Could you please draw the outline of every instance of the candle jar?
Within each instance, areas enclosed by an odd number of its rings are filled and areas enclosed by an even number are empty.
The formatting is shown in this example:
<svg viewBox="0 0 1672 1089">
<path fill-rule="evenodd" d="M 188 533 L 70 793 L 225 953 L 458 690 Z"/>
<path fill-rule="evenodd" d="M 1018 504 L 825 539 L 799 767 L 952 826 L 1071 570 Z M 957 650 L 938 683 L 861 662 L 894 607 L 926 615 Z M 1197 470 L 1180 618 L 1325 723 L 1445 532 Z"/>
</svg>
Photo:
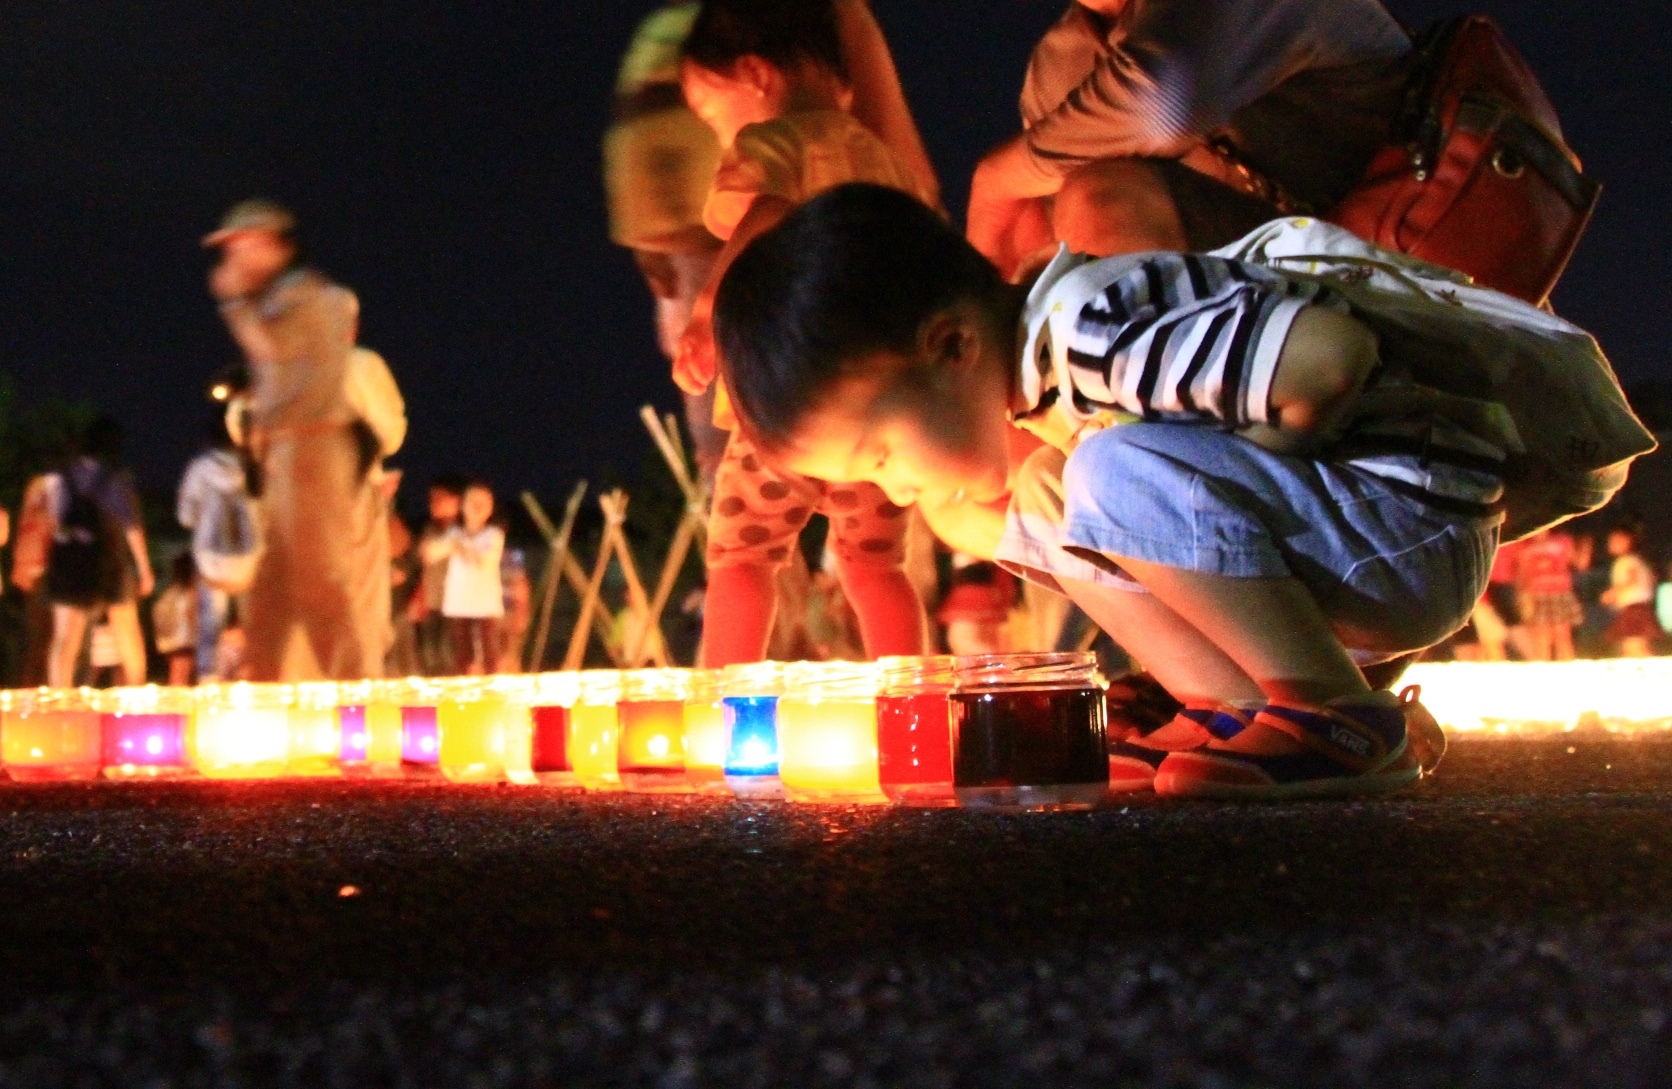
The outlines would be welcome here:
<svg viewBox="0 0 1672 1089">
<path fill-rule="evenodd" d="M 403 773 L 410 777 L 431 777 L 439 775 L 440 741 L 437 707 L 441 697 L 440 685 L 436 682 L 419 678 L 409 678 L 396 684 L 396 693 L 400 708 L 402 737 L 401 758 Z"/>
<path fill-rule="evenodd" d="M 571 711 L 568 753 L 572 769 L 579 784 L 590 790 L 620 790 L 622 785 L 618 766 L 619 730 L 617 706 L 621 697 L 622 679 L 620 672 L 610 670 L 589 670 L 579 674 L 577 699 Z"/>
<path fill-rule="evenodd" d="M 532 769 L 532 750 L 533 734 L 532 711 L 536 690 L 533 679 L 523 675 L 501 675 L 491 678 L 490 687 L 504 703 L 504 756 L 503 763 L 506 781 L 518 785 L 535 785 L 537 781 Z"/>
<path fill-rule="evenodd" d="M 458 678 L 443 682 L 436 710 L 439 733 L 439 766 L 442 774 L 451 782 L 500 782 L 505 780 L 508 722 L 514 713 L 504 695 L 487 678 Z"/>
<path fill-rule="evenodd" d="M 884 659 L 882 690 L 877 699 L 877 726 L 880 784 L 884 793 L 899 805 L 942 807 L 958 804 L 953 786 L 951 742 L 950 695 L 956 684 L 956 659 L 948 656 Z"/>
<path fill-rule="evenodd" d="M 101 713 L 93 706 L 94 694 L 90 689 L 42 689 L 0 693 L 0 758 L 13 779 L 23 781 L 80 780 L 97 778 L 103 760 Z"/>
<path fill-rule="evenodd" d="M 239 683 L 203 686 L 197 690 L 197 706 L 188 735 L 188 749 L 194 765 L 204 777 L 219 779 L 275 778 L 284 775 L 291 750 L 290 713 L 294 700 L 292 685 Z"/>
<path fill-rule="evenodd" d="M 342 768 L 346 775 L 380 777 L 399 776 L 401 772 L 402 748 L 401 711 L 397 687 L 387 681 L 362 681 L 342 684 L 339 688 L 339 706 L 337 710 Z"/>
<path fill-rule="evenodd" d="M 533 679 L 533 705 L 531 711 L 531 771 L 537 782 L 547 786 L 571 788 L 580 786 L 570 761 L 569 752 L 572 712 L 579 694 L 580 676 L 577 672 L 558 672 L 539 675 Z"/>
<path fill-rule="evenodd" d="M 1094 654 L 978 655 L 957 660 L 956 687 L 949 697 L 954 791 L 959 802 L 965 806 L 1030 810 L 1093 808 L 1105 798 L 1108 784 L 1104 683 L 1098 674 Z"/>
<path fill-rule="evenodd" d="M 637 792 L 685 793 L 691 789 L 685 774 L 684 710 L 690 687 L 688 671 L 679 669 L 644 669 L 625 672 L 622 676 L 621 696 L 617 707 L 618 727 L 618 770 L 624 789 Z"/>
<path fill-rule="evenodd" d="M 785 669 L 784 693 L 776 710 L 780 764 L 779 773 L 786 799 L 802 802 L 887 803 L 879 781 L 876 698 L 881 685 L 881 668 L 874 663 L 797 663 Z"/>
<path fill-rule="evenodd" d="M 741 798 L 762 799 L 782 798 L 777 721 L 778 704 L 783 688 L 783 667 L 780 663 L 765 662 L 727 666 L 721 676 L 721 703 L 726 742 L 723 770 L 726 787 Z"/>
<path fill-rule="evenodd" d="M 97 694 L 93 705 L 101 712 L 102 758 L 104 776 L 114 779 L 161 778 L 185 775 L 188 770 L 186 738 L 193 705 L 193 695 L 189 689 L 167 689 L 153 686 L 111 689 Z"/>
<path fill-rule="evenodd" d="M 690 687 L 683 714 L 686 777 L 692 788 L 700 793 L 728 793 L 725 784 L 726 729 L 721 699 L 721 670 L 693 670 L 690 679 Z"/>
<path fill-rule="evenodd" d="M 316 777 L 340 775 L 341 731 L 338 719 L 339 685 L 331 682 L 306 682 L 294 685 L 295 697 L 290 709 L 289 722 L 289 749 L 286 774 L 292 777 Z"/>
</svg>

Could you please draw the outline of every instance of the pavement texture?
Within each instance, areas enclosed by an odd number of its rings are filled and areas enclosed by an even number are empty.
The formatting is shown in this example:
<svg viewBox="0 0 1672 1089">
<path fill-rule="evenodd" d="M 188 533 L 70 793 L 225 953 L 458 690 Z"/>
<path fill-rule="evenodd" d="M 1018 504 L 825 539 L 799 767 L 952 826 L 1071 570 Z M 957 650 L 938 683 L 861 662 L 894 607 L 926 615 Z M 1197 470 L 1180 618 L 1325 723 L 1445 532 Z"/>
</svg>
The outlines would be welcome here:
<svg viewBox="0 0 1672 1089">
<path fill-rule="evenodd" d="M 322 782 L 0 786 L 0 1087 L 427 1086 L 1646 1086 L 1672 1083 L 1672 741 L 1570 737 L 1459 742 L 1433 782 L 1381 801 L 1244 806 L 1138 800 L 1093 813 L 1024 815 L 751 805 L 691 797 L 580 796 L 530 789 Z"/>
</svg>

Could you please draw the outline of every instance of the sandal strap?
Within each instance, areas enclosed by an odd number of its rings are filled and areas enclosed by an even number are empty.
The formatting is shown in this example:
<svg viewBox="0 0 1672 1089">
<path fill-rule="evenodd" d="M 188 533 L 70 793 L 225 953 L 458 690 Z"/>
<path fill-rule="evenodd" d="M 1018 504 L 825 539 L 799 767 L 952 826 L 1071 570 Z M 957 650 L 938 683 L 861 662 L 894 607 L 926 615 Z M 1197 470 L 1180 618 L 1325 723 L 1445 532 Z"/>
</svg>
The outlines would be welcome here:
<svg viewBox="0 0 1672 1089">
<path fill-rule="evenodd" d="M 1279 731 L 1321 756 L 1356 772 L 1366 772 L 1381 766 L 1403 749 L 1405 742 L 1404 714 L 1402 709 L 1370 707 L 1353 709 L 1390 721 L 1363 721 L 1358 715 L 1345 713 L 1340 707 L 1293 705 L 1272 702 L 1256 716 L 1260 724 Z"/>
</svg>

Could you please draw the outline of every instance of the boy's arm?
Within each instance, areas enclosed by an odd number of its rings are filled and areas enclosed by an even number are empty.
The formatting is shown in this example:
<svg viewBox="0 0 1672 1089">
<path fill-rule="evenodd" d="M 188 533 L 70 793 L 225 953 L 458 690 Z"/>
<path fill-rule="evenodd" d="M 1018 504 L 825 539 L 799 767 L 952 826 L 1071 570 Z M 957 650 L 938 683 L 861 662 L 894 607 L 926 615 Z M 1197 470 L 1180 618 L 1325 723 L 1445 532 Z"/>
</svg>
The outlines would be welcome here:
<svg viewBox="0 0 1672 1089">
<path fill-rule="evenodd" d="M 1378 342 L 1369 328 L 1346 313 L 1310 305 L 1296 315 L 1278 360 L 1270 391 L 1267 423 L 1254 423 L 1237 432 L 1264 447 L 1280 453 L 1300 453 L 1333 439 L 1359 407 L 1364 386 L 1379 362 Z"/>
<path fill-rule="evenodd" d="M 795 207 L 788 199 L 771 194 L 763 194 L 756 197 L 719 254 L 706 286 L 694 304 L 690 321 L 679 343 L 673 367 L 673 378 L 683 391 L 695 395 L 704 392 L 712 382 L 716 373 L 717 352 L 714 340 L 713 319 L 714 300 L 719 286 L 731 264 L 753 240 L 780 224 Z"/>
</svg>

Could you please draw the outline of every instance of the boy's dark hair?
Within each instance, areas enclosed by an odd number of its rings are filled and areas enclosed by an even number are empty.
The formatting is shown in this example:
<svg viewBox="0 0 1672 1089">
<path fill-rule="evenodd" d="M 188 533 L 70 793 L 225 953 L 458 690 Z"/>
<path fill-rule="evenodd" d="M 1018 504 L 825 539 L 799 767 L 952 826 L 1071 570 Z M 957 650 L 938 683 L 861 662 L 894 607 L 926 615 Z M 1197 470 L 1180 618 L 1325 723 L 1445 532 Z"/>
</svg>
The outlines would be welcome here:
<svg viewBox="0 0 1672 1089">
<path fill-rule="evenodd" d="M 709 70 L 727 73 L 743 56 L 758 56 L 785 70 L 810 61 L 827 67 L 845 79 L 847 75 L 832 0 L 705 0 L 682 49 L 684 57 Z"/>
<path fill-rule="evenodd" d="M 746 248 L 725 276 L 716 299 L 715 328 L 727 388 L 752 438 L 770 448 L 784 445 L 805 412 L 814 407 L 838 380 L 857 371 L 857 360 L 884 351 L 910 353 L 925 320 L 963 301 L 986 303 L 1001 297 L 1006 287 L 995 268 L 950 225 L 918 201 L 894 188 L 850 183 L 811 200 Z"/>
<path fill-rule="evenodd" d="M 429 492 L 440 492 L 457 497 L 461 497 L 472 479 L 462 474 L 448 474 L 435 478 L 429 485 Z"/>
</svg>

